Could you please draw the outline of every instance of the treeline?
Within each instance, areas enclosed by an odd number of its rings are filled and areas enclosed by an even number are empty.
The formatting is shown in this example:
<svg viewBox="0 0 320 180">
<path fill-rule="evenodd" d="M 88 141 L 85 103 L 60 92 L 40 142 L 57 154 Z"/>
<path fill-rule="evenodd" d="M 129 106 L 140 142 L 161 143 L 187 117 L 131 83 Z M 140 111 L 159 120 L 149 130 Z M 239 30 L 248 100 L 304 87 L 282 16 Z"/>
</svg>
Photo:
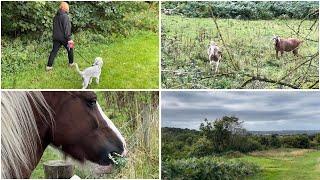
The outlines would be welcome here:
<svg viewBox="0 0 320 180">
<path fill-rule="evenodd" d="M 158 2 L 152 2 L 148 3 L 144 2 L 103 2 L 105 1 L 97 2 L 96 1 L 88 2 L 70 1 L 70 15 L 72 22 L 72 31 L 75 32 L 87 29 L 108 33 L 110 34 L 115 33 L 120 33 L 124 34 L 131 29 L 138 28 L 142 30 L 146 29 L 154 31 L 158 30 L 158 21 L 157 17 L 158 13 Z M 1 4 L 2 36 L 5 35 L 15 36 L 28 33 L 34 33 L 44 35 L 51 34 L 52 22 L 53 18 L 59 7 L 60 2 L 40 1 L 33 2 L 19 1 L 2 1 Z"/>
<path fill-rule="evenodd" d="M 317 19 L 319 14 L 318 5 L 317 1 L 304 2 L 306 1 L 296 2 L 276 2 L 278 1 L 270 2 L 248 1 L 226 2 L 201 2 L 193 1 L 191 2 L 165 2 L 161 5 L 164 9 L 163 13 L 170 15 L 183 15 L 187 17 L 191 17 L 204 18 L 212 17 L 211 12 L 212 10 L 213 15 L 220 18 L 226 18 L 249 19 L 265 19 L 265 20 L 277 18 L 281 18 L 304 19 L 304 18 L 311 19 Z"/>
<path fill-rule="evenodd" d="M 179 159 L 187 157 L 199 157 L 211 155 L 221 155 L 235 151 L 243 153 L 246 153 L 259 150 L 265 150 L 275 148 L 309 148 L 320 149 L 320 133 L 311 135 L 304 134 L 288 135 L 280 135 L 276 134 L 268 135 L 253 135 L 246 131 L 242 126 L 242 122 L 236 117 L 230 117 L 226 116 L 211 122 L 206 119 L 200 126 L 200 131 L 184 129 L 170 128 L 162 128 L 162 156 L 164 160 L 175 159 Z"/>
</svg>

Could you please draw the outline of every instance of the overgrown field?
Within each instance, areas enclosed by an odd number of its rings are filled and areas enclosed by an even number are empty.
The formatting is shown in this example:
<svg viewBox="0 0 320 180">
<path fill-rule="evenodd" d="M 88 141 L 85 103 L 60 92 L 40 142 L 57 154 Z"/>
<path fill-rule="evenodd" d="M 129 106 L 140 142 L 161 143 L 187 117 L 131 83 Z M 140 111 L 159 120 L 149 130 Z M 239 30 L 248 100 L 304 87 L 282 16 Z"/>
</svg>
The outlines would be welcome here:
<svg viewBox="0 0 320 180">
<path fill-rule="evenodd" d="M 257 152 L 250 153 L 250 154 L 238 159 L 247 161 L 253 163 L 257 165 L 261 168 L 261 172 L 254 176 L 247 179 L 262 180 L 266 179 L 271 180 L 277 180 L 281 179 L 294 180 L 305 179 L 320 180 L 320 150 L 300 149 L 279 149 L 277 150 L 273 150 Z"/>
<path fill-rule="evenodd" d="M 319 32 L 317 20 L 294 20 L 286 19 L 262 20 L 217 19 L 215 24 L 213 18 L 188 18 L 180 16 L 170 16 L 162 14 L 162 87 L 175 89 L 178 88 L 251 88 L 259 89 L 270 88 L 318 88 L 319 77 L 318 70 L 319 66 L 318 57 L 319 59 L 318 46 Z M 285 53 L 284 56 L 277 59 L 275 55 L 274 45 L 272 39 L 273 35 L 278 35 L 283 38 L 294 37 L 304 40 L 299 50 L 300 57 L 296 57 L 291 53 Z M 219 67 L 219 71 L 216 75 L 211 69 L 207 55 L 207 51 L 210 41 L 215 41 L 222 49 L 222 60 Z"/>
<path fill-rule="evenodd" d="M 127 162 L 124 167 L 114 167 L 111 174 L 99 175 L 95 173 L 95 168 L 92 163 L 81 164 L 74 161 L 75 167 L 75 174 L 82 178 L 87 178 L 92 179 L 97 178 L 110 179 L 114 178 L 137 179 L 154 179 L 159 177 L 159 128 L 158 105 L 159 95 L 158 97 L 158 92 L 97 92 L 99 103 L 106 114 L 114 123 L 126 140 L 128 152 Z M 58 150 L 48 147 L 38 165 L 30 178 L 44 178 L 43 163 L 49 160 L 63 159 L 64 157 Z"/>
</svg>

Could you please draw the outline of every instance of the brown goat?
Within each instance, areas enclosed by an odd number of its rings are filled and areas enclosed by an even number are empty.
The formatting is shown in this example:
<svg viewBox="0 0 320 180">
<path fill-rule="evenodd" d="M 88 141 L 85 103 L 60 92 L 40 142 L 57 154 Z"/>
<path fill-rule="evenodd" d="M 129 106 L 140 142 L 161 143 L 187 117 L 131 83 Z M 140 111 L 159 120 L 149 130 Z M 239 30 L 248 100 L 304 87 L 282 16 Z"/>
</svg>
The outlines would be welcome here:
<svg viewBox="0 0 320 180">
<path fill-rule="evenodd" d="M 299 46 L 303 41 L 300 40 L 295 38 L 291 38 L 285 39 L 281 38 L 278 36 L 274 36 L 273 39 L 275 42 L 276 57 L 279 58 L 278 55 L 279 50 L 282 56 L 284 52 L 284 51 L 288 52 L 292 51 L 295 56 L 299 55 L 298 54 L 298 50 Z"/>
</svg>

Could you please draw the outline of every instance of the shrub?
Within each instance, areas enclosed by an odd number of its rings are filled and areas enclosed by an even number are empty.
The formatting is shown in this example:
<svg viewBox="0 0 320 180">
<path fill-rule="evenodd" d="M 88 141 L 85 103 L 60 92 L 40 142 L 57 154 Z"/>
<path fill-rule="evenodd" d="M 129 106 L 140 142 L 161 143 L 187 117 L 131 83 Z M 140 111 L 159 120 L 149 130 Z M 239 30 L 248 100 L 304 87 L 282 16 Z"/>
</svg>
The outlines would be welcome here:
<svg viewBox="0 0 320 180">
<path fill-rule="evenodd" d="M 200 157 L 210 155 L 212 155 L 214 151 L 213 144 L 205 137 L 201 137 L 192 147 L 192 149 L 190 155 L 193 156 Z"/>
<path fill-rule="evenodd" d="M 317 16 L 310 15 L 310 11 L 311 12 L 318 8 L 318 2 L 314 1 L 312 2 L 167 2 L 163 3 L 163 7 L 169 9 L 174 9 L 172 14 L 183 15 L 189 17 L 198 17 L 202 18 L 207 17 L 211 17 L 210 6 L 214 15 L 221 18 L 261 19 L 270 19 L 282 17 L 285 17 L 297 19 L 301 19 L 305 17 L 312 19 L 317 19 Z"/>
<path fill-rule="evenodd" d="M 80 2 L 72 1 L 70 4 L 70 15 L 72 22 L 72 31 L 77 32 L 81 30 L 88 29 L 103 32 L 110 34 L 116 33 L 123 34 L 127 34 L 127 32 L 133 28 L 139 28 L 140 30 L 144 29 L 156 31 L 158 26 L 158 20 L 157 15 L 158 7 L 156 2 L 149 4 L 145 2 Z M 60 2 L 40 1 L 33 2 L 1 1 L 2 35 L 7 35 L 16 36 L 20 34 L 24 34 L 31 33 L 43 35 L 49 37 L 51 33 L 52 23 L 53 18 L 56 13 Z"/>
<path fill-rule="evenodd" d="M 309 139 L 307 135 L 295 135 L 293 136 L 286 136 L 281 139 L 282 140 L 281 145 L 282 143 L 285 147 L 294 148 L 308 148 L 310 147 L 310 143 Z"/>
<path fill-rule="evenodd" d="M 220 158 L 204 157 L 199 159 L 195 158 L 191 158 L 182 160 L 173 160 L 166 162 L 162 162 L 162 178 L 165 179 L 238 179 L 242 177 L 249 176 L 253 175 L 259 171 L 259 167 L 251 163 L 246 162 L 237 160 L 228 160 Z"/>
</svg>

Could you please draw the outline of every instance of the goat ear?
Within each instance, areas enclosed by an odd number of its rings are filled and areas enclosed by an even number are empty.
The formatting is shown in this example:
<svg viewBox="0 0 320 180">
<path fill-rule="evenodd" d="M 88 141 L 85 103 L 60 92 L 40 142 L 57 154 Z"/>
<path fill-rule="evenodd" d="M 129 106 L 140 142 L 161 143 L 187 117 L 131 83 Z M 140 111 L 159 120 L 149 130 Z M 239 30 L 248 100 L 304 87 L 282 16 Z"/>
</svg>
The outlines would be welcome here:
<svg viewBox="0 0 320 180">
<path fill-rule="evenodd" d="M 96 59 L 93 64 L 93 66 L 98 65 L 96 64 L 98 63 Z"/>
</svg>

